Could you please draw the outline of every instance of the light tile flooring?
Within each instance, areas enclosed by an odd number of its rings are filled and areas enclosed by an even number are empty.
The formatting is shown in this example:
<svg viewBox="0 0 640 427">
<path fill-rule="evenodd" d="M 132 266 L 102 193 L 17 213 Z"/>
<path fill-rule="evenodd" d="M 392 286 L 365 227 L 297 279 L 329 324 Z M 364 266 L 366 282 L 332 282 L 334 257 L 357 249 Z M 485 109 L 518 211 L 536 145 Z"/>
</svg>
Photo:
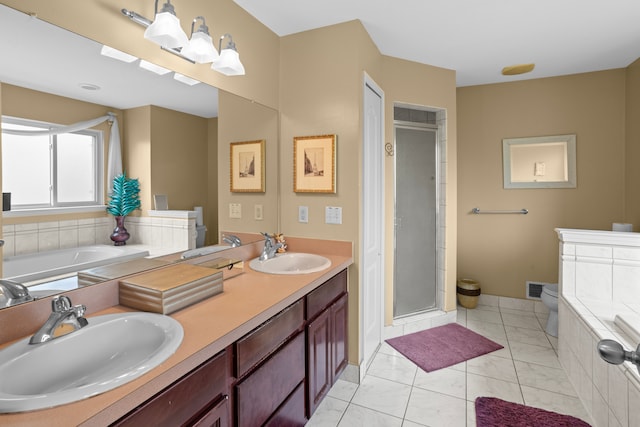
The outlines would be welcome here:
<svg viewBox="0 0 640 427">
<path fill-rule="evenodd" d="M 544 333 L 547 314 L 480 305 L 471 311 L 458 307 L 458 323 L 503 345 L 504 349 L 428 374 L 384 342 L 360 385 L 341 380 L 336 383 L 306 426 L 338 426 L 342 427 L 363 426 L 428 426 L 435 427 L 476 426 L 474 403 L 476 397 L 489 396 L 575 416 L 591 423 L 589 418 L 559 362 L 557 355 L 557 339 Z"/>
</svg>

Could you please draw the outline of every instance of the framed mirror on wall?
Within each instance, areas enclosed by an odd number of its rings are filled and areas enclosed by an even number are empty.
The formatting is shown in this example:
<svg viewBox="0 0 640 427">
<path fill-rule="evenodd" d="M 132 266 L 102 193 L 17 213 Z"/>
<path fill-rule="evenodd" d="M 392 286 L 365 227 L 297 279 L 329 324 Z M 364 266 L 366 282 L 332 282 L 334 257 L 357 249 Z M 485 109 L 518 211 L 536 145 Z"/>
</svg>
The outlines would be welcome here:
<svg viewBox="0 0 640 427">
<path fill-rule="evenodd" d="M 510 138 L 503 139 L 503 176 L 505 189 L 540 188 L 576 188 L 577 184 L 576 171 L 576 134 L 568 134 L 560 135 L 536 137 Z"/>
</svg>

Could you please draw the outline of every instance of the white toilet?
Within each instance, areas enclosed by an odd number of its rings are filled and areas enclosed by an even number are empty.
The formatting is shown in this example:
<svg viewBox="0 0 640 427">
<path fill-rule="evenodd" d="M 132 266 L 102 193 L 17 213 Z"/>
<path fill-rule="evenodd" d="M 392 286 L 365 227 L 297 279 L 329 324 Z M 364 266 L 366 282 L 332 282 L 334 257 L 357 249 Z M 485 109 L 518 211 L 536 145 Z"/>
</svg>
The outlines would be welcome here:
<svg viewBox="0 0 640 427">
<path fill-rule="evenodd" d="M 548 284 L 543 286 L 543 289 L 541 295 L 541 300 L 549 310 L 549 315 L 546 327 L 546 333 L 555 337 L 558 337 L 558 284 Z"/>
</svg>

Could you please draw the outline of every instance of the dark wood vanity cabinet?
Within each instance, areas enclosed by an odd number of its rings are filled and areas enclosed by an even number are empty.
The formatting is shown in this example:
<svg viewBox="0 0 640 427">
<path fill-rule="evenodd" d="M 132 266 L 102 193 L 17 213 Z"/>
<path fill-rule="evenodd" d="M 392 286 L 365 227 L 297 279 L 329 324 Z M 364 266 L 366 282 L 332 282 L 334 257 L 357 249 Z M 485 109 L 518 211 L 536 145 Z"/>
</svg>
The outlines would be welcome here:
<svg viewBox="0 0 640 427">
<path fill-rule="evenodd" d="M 239 427 L 259 426 L 266 424 L 278 425 L 286 419 L 291 421 L 293 425 L 304 425 L 306 421 L 304 399 L 297 398 L 296 391 L 303 388 L 305 376 L 305 367 L 304 300 L 301 299 L 276 315 L 235 343 L 235 359 L 237 383 L 234 388 L 236 405 L 235 420 Z"/>
<path fill-rule="evenodd" d="M 348 325 L 347 308 L 348 299 L 346 270 L 344 270 L 308 295 L 307 300 L 308 321 L 307 326 L 307 397 L 308 401 L 307 410 L 307 416 L 310 417 L 347 365 L 347 329 Z"/>
<path fill-rule="evenodd" d="M 261 426 L 274 427 L 303 426 L 347 365 L 347 272 L 344 270 L 237 341 L 232 345 L 132 411 L 113 425 L 118 426 L 228 426 L 251 427 Z"/>
<path fill-rule="evenodd" d="M 226 427 L 232 425 L 230 417 L 231 411 L 229 399 L 230 364 L 230 350 L 225 350 L 207 361 L 147 401 L 112 425 L 117 426 L 171 426 Z"/>
</svg>

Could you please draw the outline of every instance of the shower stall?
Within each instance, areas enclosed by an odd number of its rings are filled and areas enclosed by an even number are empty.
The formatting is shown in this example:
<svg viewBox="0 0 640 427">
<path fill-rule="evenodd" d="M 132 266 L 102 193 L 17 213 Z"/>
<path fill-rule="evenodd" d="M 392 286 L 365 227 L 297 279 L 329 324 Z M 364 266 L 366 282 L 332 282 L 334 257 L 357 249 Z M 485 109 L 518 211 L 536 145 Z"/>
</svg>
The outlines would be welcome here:
<svg viewBox="0 0 640 427">
<path fill-rule="evenodd" d="M 436 112 L 408 108 L 396 106 L 394 110 L 394 124 L 395 142 L 394 146 L 395 168 L 395 220 L 394 263 L 394 293 L 393 318 L 400 318 L 409 316 L 437 308 L 438 252 L 437 238 L 438 226 L 438 193 L 439 189 L 438 152 L 438 127 L 436 123 Z"/>
</svg>

